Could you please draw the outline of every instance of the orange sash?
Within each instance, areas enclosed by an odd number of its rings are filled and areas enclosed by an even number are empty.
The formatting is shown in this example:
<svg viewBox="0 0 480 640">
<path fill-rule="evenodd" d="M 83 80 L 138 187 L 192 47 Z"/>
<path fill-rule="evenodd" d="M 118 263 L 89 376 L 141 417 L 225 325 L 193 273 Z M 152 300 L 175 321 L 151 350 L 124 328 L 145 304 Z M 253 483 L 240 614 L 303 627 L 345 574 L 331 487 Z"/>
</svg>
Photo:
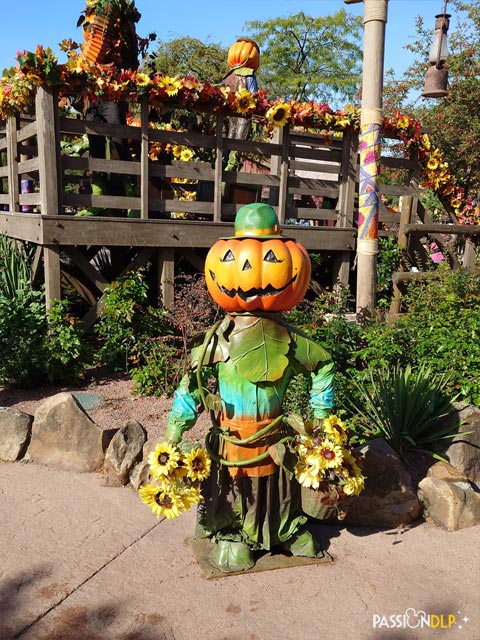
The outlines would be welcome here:
<svg viewBox="0 0 480 640">
<path fill-rule="evenodd" d="M 279 440 L 280 432 L 278 427 L 252 443 L 240 445 L 224 442 L 222 454 L 225 459 L 229 461 L 245 461 L 255 457 L 264 452 L 273 444 Z M 247 421 L 222 418 L 221 423 L 222 427 L 228 427 L 230 436 L 239 439 L 244 439 L 255 434 L 270 423 L 273 419 L 267 419 L 259 421 Z M 276 472 L 277 466 L 269 455 L 264 460 L 249 465 L 238 467 L 228 467 L 230 473 L 232 477 L 237 478 L 246 476 L 251 477 L 261 477 L 271 475 Z"/>
</svg>

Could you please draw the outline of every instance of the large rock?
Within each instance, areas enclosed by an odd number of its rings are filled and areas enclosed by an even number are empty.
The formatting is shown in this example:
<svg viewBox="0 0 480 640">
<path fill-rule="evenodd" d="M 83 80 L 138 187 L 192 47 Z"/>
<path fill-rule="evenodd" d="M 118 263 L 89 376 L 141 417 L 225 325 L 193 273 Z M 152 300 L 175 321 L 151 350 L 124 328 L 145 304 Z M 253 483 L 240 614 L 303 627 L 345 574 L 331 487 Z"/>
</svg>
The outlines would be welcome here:
<svg viewBox="0 0 480 640">
<path fill-rule="evenodd" d="M 133 468 L 130 474 L 130 482 L 134 489 L 138 490 L 142 485 L 146 484 L 151 480 L 148 459 L 149 453 L 154 450 L 158 442 L 158 441 L 152 439 L 146 441 L 143 447 L 142 458 Z"/>
<path fill-rule="evenodd" d="M 104 464 L 104 470 L 107 486 L 122 486 L 128 484 L 130 474 L 135 464 L 141 460 L 143 448 L 147 437 L 146 432 L 142 425 L 134 420 L 130 420 L 114 435 L 107 449 Z"/>
<path fill-rule="evenodd" d="M 33 419 L 33 417 L 29 414 L 13 408 L 0 407 L 0 460 L 7 461 L 16 461 L 24 455 L 30 439 Z"/>
<path fill-rule="evenodd" d="M 406 525 L 420 516 L 421 507 L 416 494 L 413 490 L 410 476 L 399 457 L 386 441 L 379 439 L 365 444 L 356 450 L 362 456 L 363 464 L 363 472 L 366 478 L 364 491 L 358 496 L 349 497 L 342 506 L 346 513 L 345 522 L 349 524 L 392 528 Z"/>
<path fill-rule="evenodd" d="M 450 414 L 446 422 L 452 426 L 457 425 L 460 435 L 452 439 L 445 451 L 445 455 L 451 464 L 478 486 L 480 486 L 480 409 L 474 406 L 459 403 L 455 405 L 455 411 Z M 473 433 L 466 435 L 462 435 L 471 430 Z"/>
<path fill-rule="evenodd" d="M 448 480 L 429 476 L 419 483 L 419 496 L 429 517 L 436 523 L 449 531 L 454 531 L 480 524 L 480 494 L 475 491 L 469 482 Z"/>
<path fill-rule="evenodd" d="M 104 460 L 103 430 L 93 422 L 72 394 L 66 392 L 50 397 L 35 412 L 30 445 L 28 451 L 33 462 L 61 467 L 68 470 L 87 472 L 100 470 Z"/>
</svg>

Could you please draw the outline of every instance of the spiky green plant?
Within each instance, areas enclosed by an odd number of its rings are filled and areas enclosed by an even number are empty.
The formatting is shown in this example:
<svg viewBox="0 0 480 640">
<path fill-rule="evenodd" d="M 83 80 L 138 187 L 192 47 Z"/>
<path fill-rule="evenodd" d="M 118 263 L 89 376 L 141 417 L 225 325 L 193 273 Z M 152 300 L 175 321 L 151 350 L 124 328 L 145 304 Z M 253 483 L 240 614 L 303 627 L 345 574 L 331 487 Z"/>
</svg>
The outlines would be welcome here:
<svg viewBox="0 0 480 640">
<path fill-rule="evenodd" d="M 444 459 L 435 450 L 436 446 L 444 439 L 452 438 L 458 434 L 457 426 L 447 425 L 441 420 L 451 412 L 453 399 L 444 392 L 450 379 L 448 375 L 434 373 L 430 368 L 422 366 L 415 370 L 409 364 L 405 367 L 397 366 L 393 368 L 368 369 L 364 382 L 353 380 L 359 392 L 362 404 L 349 408 L 355 411 L 360 427 L 368 438 L 383 437 L 402 458 L 406 459 L 409 450 L 416 449 L 440 459 Z"/>
</svg>

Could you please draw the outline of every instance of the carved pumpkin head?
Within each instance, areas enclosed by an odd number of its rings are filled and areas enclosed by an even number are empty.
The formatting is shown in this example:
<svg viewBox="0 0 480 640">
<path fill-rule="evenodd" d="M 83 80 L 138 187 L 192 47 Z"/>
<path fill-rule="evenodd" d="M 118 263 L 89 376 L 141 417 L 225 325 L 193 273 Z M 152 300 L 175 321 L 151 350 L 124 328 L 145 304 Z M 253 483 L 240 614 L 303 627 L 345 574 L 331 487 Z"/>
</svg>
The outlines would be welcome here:
<svg viewBox="0 0 480 640">
<path fill-rule="evenodd" d="M 208 252 L 205 263 L 205 272 L 207 288 L 214 301 L 229 312 L 255 311 L 285 311 L 295 306 L 303 298 L 309 283 L 311 272 L 310 260 L 306 249 L 294 240 L 281 237 L 277 217 L 273 208 L 263 203 L 254 203 L 240 208 L 237 213 L 235 224 L 235 237 L 219 239 Z"/>
<path fill-rule="evenodd" d="M 259 47 L 256 42 L 248 38 L 240 38 L 229 48 L 228 55 L 228 65 L 233 69 L 245 68 L 250 69 L 257 70 L 260 62 L 260 52 Z"/>
</svg>

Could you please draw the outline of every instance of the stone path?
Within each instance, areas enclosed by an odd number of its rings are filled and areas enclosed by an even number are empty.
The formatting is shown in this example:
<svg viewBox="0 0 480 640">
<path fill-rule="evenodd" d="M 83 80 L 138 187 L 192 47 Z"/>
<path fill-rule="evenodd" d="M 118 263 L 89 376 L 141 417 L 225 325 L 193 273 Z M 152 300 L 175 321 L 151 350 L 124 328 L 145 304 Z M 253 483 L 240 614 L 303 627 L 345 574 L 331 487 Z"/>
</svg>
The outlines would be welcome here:
<svg viewBox="0 0 480 640">
<path fill-rule="evenodd" d="M 107 488 L 99 474 L 78 474 L 33 464 L 0 462 L 0 639 L 5 640 L 254 640 L 300 640 L 327 638 L 331 640 L 419 640 L 435 638 L 474 640 L 480 639 L 480 530 L 479 526 L 450 533 L 425 522 L 401 532 L 321 525 L 315 527 L 325 547 L 335 557 L 335 562 L 207 580 L 185 540 L 194 533 L 194 512 L 173 521 L 157 521 L 131 488 Z M 430 627 L 410 610 L 408 624 L 405 613 L 411 608 L 430 615 Z M 449 616 L 455 616 L 455 623 L 449 626 Z M 398 628 L 391 628 L 393 614 Z"/>
</svg>

